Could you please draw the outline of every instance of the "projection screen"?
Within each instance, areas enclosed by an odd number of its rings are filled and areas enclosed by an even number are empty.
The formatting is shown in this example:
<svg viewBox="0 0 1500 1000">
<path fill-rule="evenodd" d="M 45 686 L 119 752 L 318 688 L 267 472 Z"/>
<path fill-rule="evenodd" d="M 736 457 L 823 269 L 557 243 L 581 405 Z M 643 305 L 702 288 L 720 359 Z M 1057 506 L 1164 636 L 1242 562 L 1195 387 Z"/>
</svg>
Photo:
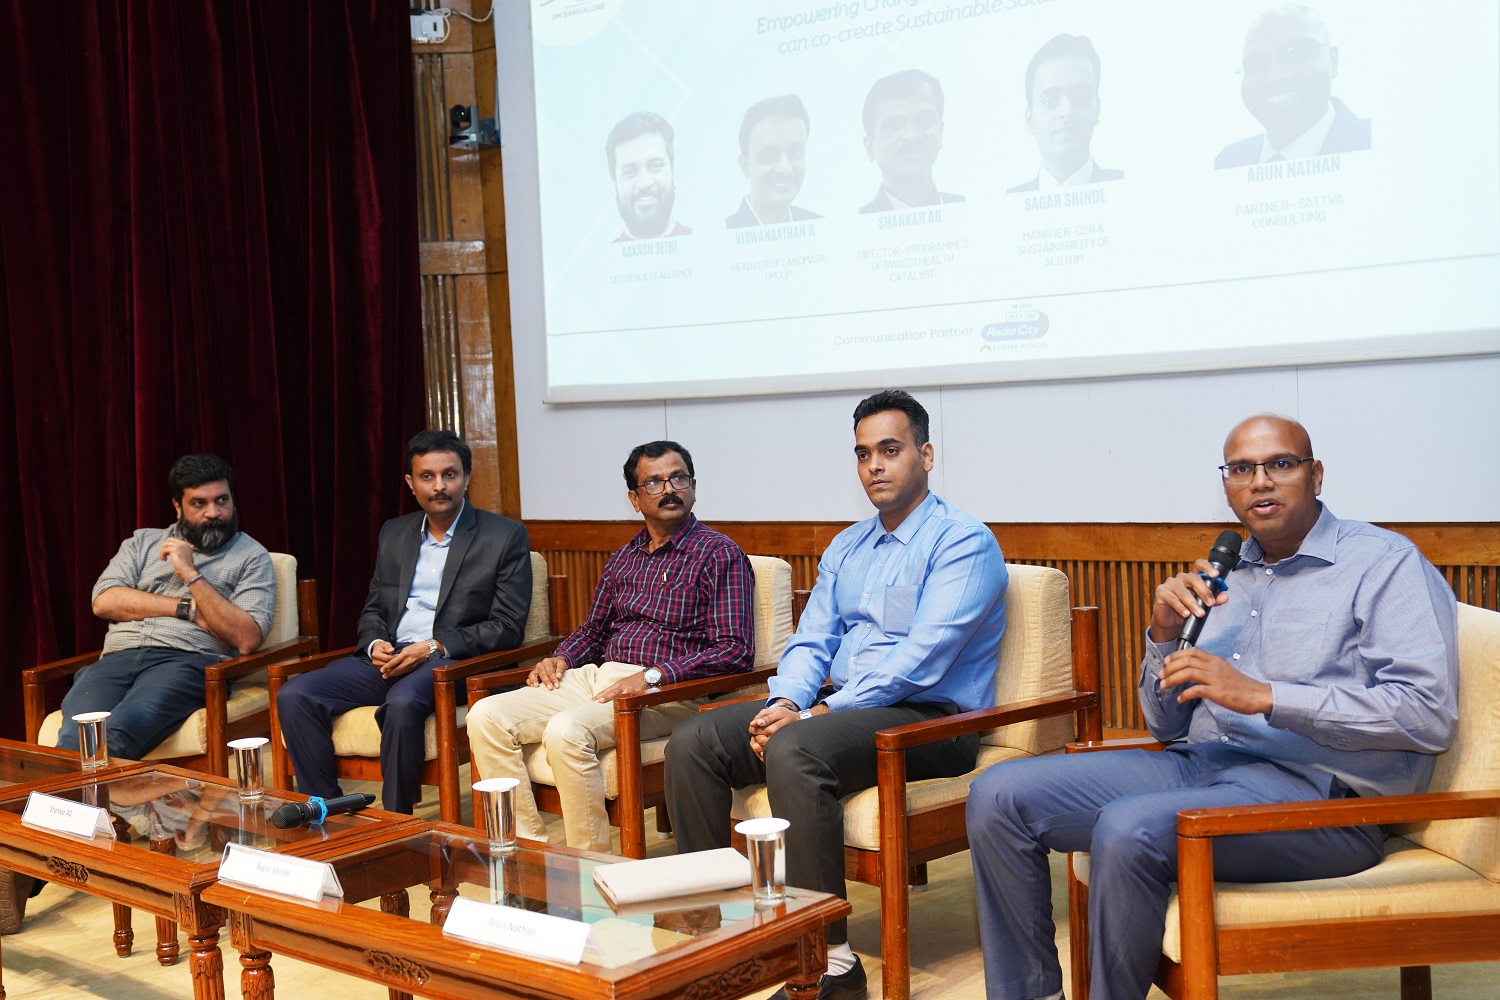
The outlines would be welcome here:
<svg viewBox="0 0 1500 1000">
<path fill-rule="evenodd" d="M 1330 0 L 1311 6 L 1146 0 L 881 0 L 709 3 L 698 0 L 531 0 L 545 331 L 548 403 L 822 391 L 891 382 L 909 386 L 1091 377 L 1485 353 L 1500 350 L 1500 10 L 1493 0 L 1447 0 L 1418 7 L 1381 0 Z"/>
</svg>

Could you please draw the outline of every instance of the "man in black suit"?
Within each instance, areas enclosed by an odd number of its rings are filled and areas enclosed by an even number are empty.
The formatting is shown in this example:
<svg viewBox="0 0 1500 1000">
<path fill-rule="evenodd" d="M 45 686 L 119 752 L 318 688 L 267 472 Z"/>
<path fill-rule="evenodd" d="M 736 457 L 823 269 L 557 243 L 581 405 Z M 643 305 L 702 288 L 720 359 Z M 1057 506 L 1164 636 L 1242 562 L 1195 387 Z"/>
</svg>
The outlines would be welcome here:
<svg viewBox="0 0 1500 1000">
<path fill-rule="evenodd" d="M 1242 97 L 1246 107 L 1266 131 L 1227 146 L 1216 158 L 1215 167 L 1220 169 L 1369 149 L 1371 145 L 1371 120 L 1360 118 L 1330 93 L 1339 68 L 1339 49 L 1330 43 L 1328 31 L 1321 17 L 1308 6 L 1293 4 L 1268 10 L 1255 21 L 1246 37 L 1242 59 Z"/>
<path fill-rule="evenodd" d="M 863 214 L 965 201 L 962 195 L 940 192 L 933 178 L 933 167 L 942 148 L 944 97 L 939 81 L 929 74 L 913 68 L 881 78 L 872 85 L 863 108 L 864 143 L 868 158 L 880 168 L 882 183 L 874 199 L 859 210 Z"/>
<path fill-rule="evenodd" d="M 1026 132 L 1037 140 L 1041 164 L 1037 177 L 1007 190 L 1011 193 L 1120 180 L 1125 172 L 1101 167 L 1091 158 L 1091 138 L 1099 122 L 1099 98 L 1100 60 L 1088 37 L 1059 34 L 1044 44 L 1029 63 L 1025 81 L 1027 104 L 1025 115 Z"/>
<path fill-rule="evenodd" d="M 378 705 L 384 809 L 410 814 L 420 787 L 426 720 L 434 710 L 432 671 L 438 665 L 519 645 L 529 611 L 532 581 L 526 529 L 509 519 L 467 506 L 465 498 L 473 463 L 470 448 L 450 430 L 428 430 L 415 435 L 408 444 L 406 481 L 422 510 L 387 521 L 381 529 L 374 576 L 358 628 L 358 654 L 339 659 L 318 670 L 296 676 L 279 690 L 276 708 L 301 791 L 328 798 L 339 794 L 332 735 L 333 717 L 357 707 Z"/>
</svg>

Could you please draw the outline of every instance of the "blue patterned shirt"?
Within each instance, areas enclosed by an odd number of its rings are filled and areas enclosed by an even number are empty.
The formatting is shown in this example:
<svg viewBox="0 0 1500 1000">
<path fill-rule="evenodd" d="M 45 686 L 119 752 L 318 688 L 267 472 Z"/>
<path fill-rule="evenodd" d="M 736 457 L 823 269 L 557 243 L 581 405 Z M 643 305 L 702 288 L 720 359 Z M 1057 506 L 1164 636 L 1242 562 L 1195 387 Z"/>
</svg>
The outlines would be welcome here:
<svg viewBox="0 0 1500 1000">
<path fill-rule="evenodd" d="M 1361 795 L 1394 795 L 1425 791 L 1437 755 L 1451 744 L 1457 720 L 1456 600 L 1453 591 L 1407 538 L 1363 522 L 1340 520 L 1325 507 L 1293 557 L 1269 564 L 1254 537 L 1245 542 L 1237 567 L 1227 576 L 1229 603 L 1211 610 L 1197 646 L 1272 687 L 1274 706 L 1269 716 L 1240 714 L 1203 699 L 1177 704 L 1177 689 L 1161 689 L 1157 683 L 1164 658 L 1177 645 L 1148 642 L 1138 691 L 1145 719 L 1156 738 L 1219 743 L 1226 748 L 1276 762 L 1307 777 L 1327 793 L 1335 777 Z"/>
<path fill-rule="evenodd" d="M 998 648 L 1005 628 L 1004 596 L 1008 575 L 998 543 L 987 526 L 930 493 L 895 530 L 887 533 L 878 515 L 842 531 L 831 543 L 820 560 L 816 585 L 770 686 L 771 698 L 787 698 L 803 708 L 811 707 L 826 677 L 837 690 L 826 701 L 831 710 L 889 706 L 904 701 L 953 704 L 960 712 L 994 706 Z"/>
</svg>

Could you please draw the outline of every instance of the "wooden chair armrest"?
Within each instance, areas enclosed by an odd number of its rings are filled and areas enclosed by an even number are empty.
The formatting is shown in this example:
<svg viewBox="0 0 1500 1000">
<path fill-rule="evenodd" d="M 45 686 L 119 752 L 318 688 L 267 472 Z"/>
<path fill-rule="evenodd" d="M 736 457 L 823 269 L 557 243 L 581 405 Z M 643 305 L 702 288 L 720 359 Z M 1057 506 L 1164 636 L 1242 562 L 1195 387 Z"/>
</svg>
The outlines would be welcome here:
<svg viewBox="0 0 1500 1000">
<path fill-rule="evenodd" d="M 72 675 L 82 668 L 95 662 L 101 656 L 101 651 L 94 651 L 22 670 L 23 684 L 41 684 L 55 679 Z"/>
<path fill-rule="evenodd" d="M 1064 749 L 1067 754 L 1132 749 L 1144 749 L 1150 751 L 1164 751 L 1169 744 L 1158 741 L 1151 737 L 1130 737 L 1095 741 L 1076 741 L 1066 744 Z"/>
<path fill-rule="evenodd" d="M 614 700 L 616 714 L 623 711 L 634 711 L 653 705 L 687 700 L 740 689 L 764 682 L 775 675 L 777 668 L 774 664 L 744 672 L 680 681 L 638 694 L 621 696 Z"/>
<path fill-rule="evenodd" d="M 530 666 L 521 666 L 470 676 L 467 680 L 467 702 L 470 707 L 496 689 L 524 684 L 532 669 Z"/>
<path fill-rule="evenodd" d="M 750 695 L 741 697 L 712 700 L 698 707 L 698 712 L 705 712 L 731 705 L 754 701 L 766 701 L 766 695 Z"/>
<path fill-rule="evenodd" d="M 264 648 L 248 655 L 209 665 L 205 669 L 205 679 L 210 682 L 236 679 L 262 669 L 268 669 L 274 663 L 291 660 L 317 652 L 317 639 L 309 636 L 299 636 L 293 639 Z"/>
<path fill-rule="evenodd" d="M 356 654 L 359 649 L 352 647 L 328 651 L 328 652 L 270 664 L 267 668 L 268 676 L 273 684 L 278 684 L 293 676 L 323 667 L 337 659 Z"/>
<path fill-rule="evenodd" d="M 537 659 L 552 655 L 562 640 L 561 636 L 550 636 L 540 641 L 514 648 L 479 655 L 436 667 L 433 672 L 434 682 L 451 682 L 470 677 L 530 659 Z"/>
<path fill-rule="evenodd" d="M 880 730 L 875 733 L 876 749 L 884 752 L 899 751 L 949 738 L 1021 722 L 1074 712 L 1078 709 L 1097 706 L 1098 693 L 1074 691 L 1068 694 L 1008 704 Z"/>
<path fill-rule="evenodd" d="M 1178 813 L 1178 837 L 1201 838 L 1250 833 L 1363 825 L 1384 825 L 1500 815 L 1500 790 L 1430 793 L 1396 796 L 1377 796 L 1184 810 Z"/>
</svg>

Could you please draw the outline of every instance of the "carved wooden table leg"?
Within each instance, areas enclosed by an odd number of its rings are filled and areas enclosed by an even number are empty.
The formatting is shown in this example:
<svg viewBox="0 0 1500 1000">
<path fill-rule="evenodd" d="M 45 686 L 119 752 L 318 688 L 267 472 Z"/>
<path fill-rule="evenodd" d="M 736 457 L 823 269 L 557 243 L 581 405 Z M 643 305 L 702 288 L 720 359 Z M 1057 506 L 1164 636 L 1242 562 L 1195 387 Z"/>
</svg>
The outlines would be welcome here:
<svg viewBox="0 0 1500 1000">
<path fill-rule="evenodd" d="M 132 954 L 134 935 L 132 924 L 132 909 L 124 904 L 112 903 L 114 924 L 113 942 L 117 955 L 122 958 L 128 957 Z"/>
<path fill-rule="evenodd" d="M 0 1000 L 5 1000 L 6 992 L 3 983 L 3 959 L 0 959 Z"/>
<path fill-rule="evenodd" d="M 800 971 L 795 977 L 789 977 L 785 985 L 789 1000 L 817 1000 L 819 980 L 826 968 L 827 956 L 826 933 L 821 931 L 804 936 L 799 943 Z"/>
<path fill-rule="evenodd" d="M 410 898 L 406 889 L 401 889 L 390 893 L 382 894 L 380 898 L 380 903 L 382 912 L 402 917 L 410 917 Z M 388 988 L 389 1000 L 413 1000 L 412 994 L 393 988 Z"/>
<path fill-rule="evenodd" d="M 219 945 L 219 929 L 215 927 L 205 933 L 188 935 L 191 949 L 190 964 L 195 1000 L 225 1000 L 222 957 Z"/>
<path fill-rule="evenodd" d="M 275 987 L 273 970 L 270 965 L 272 954 L 266 950 L 240 953 L 241 973 L 241 987 L 244 1000 L 274 1000 Z"/>
<path fill-rule="evenodd" d="M 448 888 L 441 888 L 430 892 L 432 907 L 430 911 L 430 923 L 435 926 L 443 926 L 446 920 L 454 900 L 458 895 L 456 889 Z"/>
<path fill-rule="evenodd" d="M 170 967 L 176 963 L 180 955 L 180 948 L 177 922 L 167 918 L 155 917 L 157 940 L 155 952 L 159 964 L 164 967 Z"/>
<path fill-rule="evenodd" d="M 169 967 L 175 964 L 179 956 L 178 927 L 176 921 L 168 918 L 157 917 L 155 921 L 156 925 L 157 941 L 155 951 L 158 963 L 162 966 Z M 150 851 L 175 856 L 176 851 L 175 839 L 169 834 L 153 830 L 149 843 Z"/>
</svg>

